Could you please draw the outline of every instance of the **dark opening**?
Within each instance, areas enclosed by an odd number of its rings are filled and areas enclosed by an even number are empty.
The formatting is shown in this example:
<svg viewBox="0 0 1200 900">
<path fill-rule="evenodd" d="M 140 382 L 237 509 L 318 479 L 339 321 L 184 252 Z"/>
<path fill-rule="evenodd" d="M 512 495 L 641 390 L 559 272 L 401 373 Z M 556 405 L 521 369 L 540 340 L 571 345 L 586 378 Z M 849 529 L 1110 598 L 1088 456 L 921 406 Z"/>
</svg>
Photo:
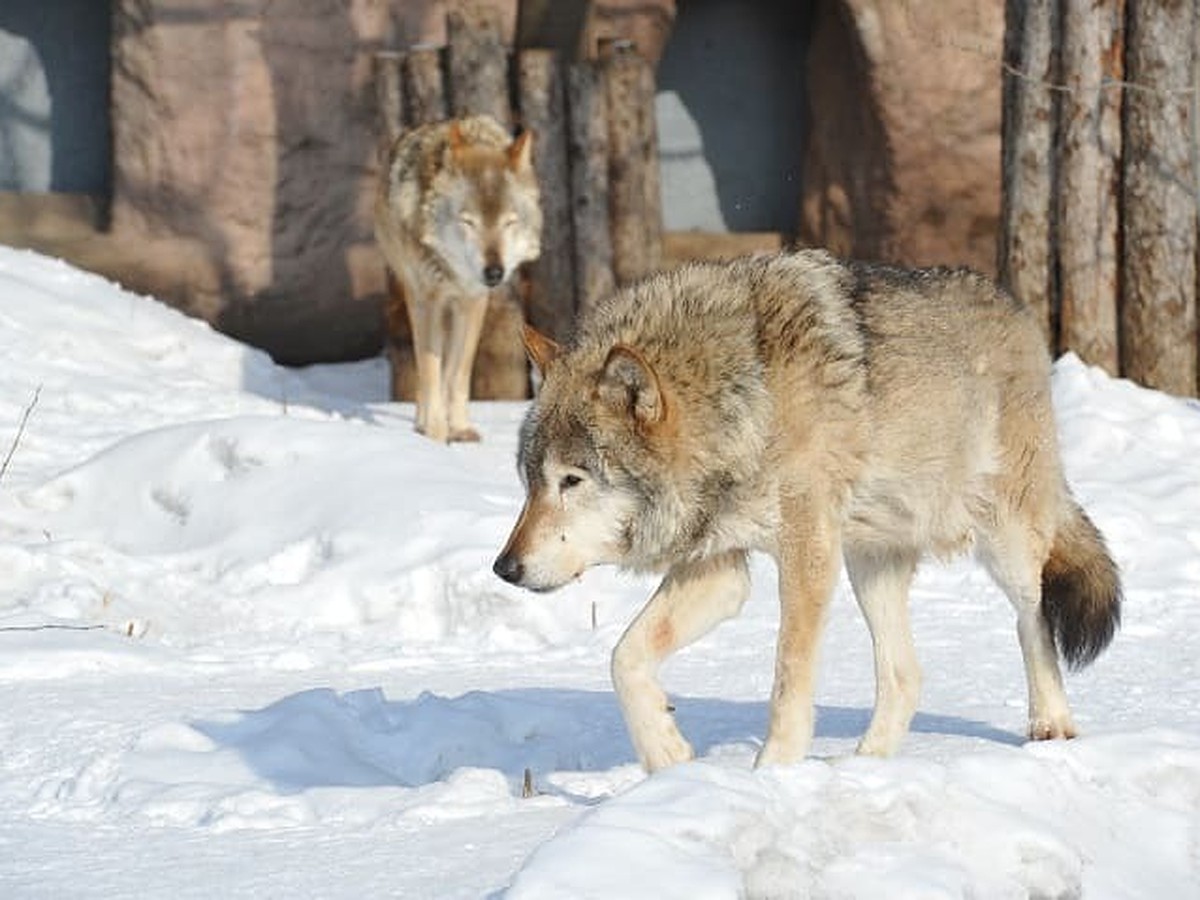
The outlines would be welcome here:
<svg viewBox="0 0 1200 900">
<path fill-rule="evenodd" d="M 804 60 L 811 15 L 810 2 L 778 3 L 766 0 L 732 3 L 721 0 L 689 0 L 678 5 L 677 18 L 658 70 L 658 120 L 666 227 L 674 229 L 796 232 L 801 191 L 801 167 L 805 120 Z"/>
<path fill-rule="evenodd" d="M 100 0 L 4 0 L 0 5 L 0 190 L 74 192 L 92 194 L 107 199 L 111 190 L 110 81 L 111 4 Z"/>
</svg>

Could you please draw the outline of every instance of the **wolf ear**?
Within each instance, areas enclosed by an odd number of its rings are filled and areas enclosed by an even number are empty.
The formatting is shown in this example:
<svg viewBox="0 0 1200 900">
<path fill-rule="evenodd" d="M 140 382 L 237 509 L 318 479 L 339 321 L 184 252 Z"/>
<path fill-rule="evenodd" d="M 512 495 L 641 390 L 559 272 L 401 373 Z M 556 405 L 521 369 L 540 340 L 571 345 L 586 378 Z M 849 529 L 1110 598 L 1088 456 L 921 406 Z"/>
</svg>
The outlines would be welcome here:
<svg viewBox="0 0 1200 900">
<path fill-rule="evenodd" d="M 530 169 L 533 138 L 532 132 L 527 129 L 512 141 L 507 150 L 508 165 L 511 171 L 516 172 L 526 171 Z"/>
<path fill-rule="evenodd" d="M 461 158 L 466 146 L 467 142 L 463 134 L 458 120 L 452 120 L 449 126 L 447 146 L 449 151 L 449 155 L 451 163 L 457 163 Z"/>
<path fill-rule="evenodd" d="M 600 394 L 602 398 L 629 411 L 642 424 L 655 424 L 666 416 L 666 406 L 657 374 L 647 360 L 636 350 L 624 344 L 616 344 L 609 353 L 604 366 L 599 385 Z"/>
<path fill-rule="evenodd" d="M 544 376 L 548 368 L 562 354 L 562 347 L 552 339 L 538 331 L 528 324 L 522 324 L 522 339 L 527 355 L 540 374 Z"/>
</svg>

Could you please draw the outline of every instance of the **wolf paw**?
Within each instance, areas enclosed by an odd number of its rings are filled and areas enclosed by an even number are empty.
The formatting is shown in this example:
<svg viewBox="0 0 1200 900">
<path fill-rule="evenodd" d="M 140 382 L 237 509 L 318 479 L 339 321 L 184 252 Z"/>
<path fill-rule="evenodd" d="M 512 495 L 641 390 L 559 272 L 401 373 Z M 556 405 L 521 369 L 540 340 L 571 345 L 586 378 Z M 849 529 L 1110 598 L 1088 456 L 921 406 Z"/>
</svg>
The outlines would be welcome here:
<svg viewBox="0 0 1200 900">
<path fill-rule="evenodd" d="M 424 424 L 418 423 L 415 427 L 415 431 L 429 439 L 441 443 L 446 443 L 450 438 L 449 432 L 444 424 L 440 424 L 428 423 Z"/>
<path fill-rule="evenodd" d="M 694 755 L 691 746 L 672 724 L 671 733 L 662 735 L 660 740 L 652 744 L 643 744 L 640 748 L 639 756 L 644 767 L 647 771 L 652 773 L 664 768 L 693 759 Z"/>
<path fill-rule="evenodd" d="M 481 435 L 474 427 L 470 426 L 455 428 L 450 430 L 448 438 L 448 442 L 453 442 L 476 443 L 481 441 Z"/>
<path fill-rule="evenodd" d="M 1073 723 L 1069 718 L 1063 719 L 1054 719 L 1042 717 L 1037 717 L 1030 720 L 1028 728 L 1028 736 L 1030 740 L 1035 741 L 1062 739 L 1070 739 L 1077 736 L 1077 731 Z"/>
</svg>

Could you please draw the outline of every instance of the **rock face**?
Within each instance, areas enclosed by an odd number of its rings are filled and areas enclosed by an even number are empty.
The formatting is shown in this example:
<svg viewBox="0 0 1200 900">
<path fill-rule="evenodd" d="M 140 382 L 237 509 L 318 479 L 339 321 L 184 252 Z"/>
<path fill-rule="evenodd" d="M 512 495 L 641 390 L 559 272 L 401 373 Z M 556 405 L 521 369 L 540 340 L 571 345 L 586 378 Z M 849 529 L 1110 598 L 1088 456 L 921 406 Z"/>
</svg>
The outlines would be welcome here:
<svg viewBox="0 0 1200 900">
<path fill-rule="evenodd" d="M 807 74 L 810 114 L 799 231 L 800 241 L 843 254 L 913 264 L 966 264 L 994 274 L 999 210 L 1001 118 L 1000 69 L 1004 4 L 979 0 L 947 0 L 937 3 L 897 3 L 892 0 L 823 0 L 816 4 Z"/>
<path fill-rule="evenodd" d="M 195 292 L 171 299 L 287 362 L 308 362 L 369 354 L 378 349 L 383 278 L 370 230 L 369 208 L 375 162 L 375 114 L 371 78 L 371 50 L 382 44 L 390 26 L 386 6 L 364 0 L 253 0 L 202 12 L 189 0 L 116 0 L 114 15 L 112 97 L 115 166 L 112 229 L 121 238 L 172 237 L 204 245 L 218 286 L 217 297 Z"/>
</svg>

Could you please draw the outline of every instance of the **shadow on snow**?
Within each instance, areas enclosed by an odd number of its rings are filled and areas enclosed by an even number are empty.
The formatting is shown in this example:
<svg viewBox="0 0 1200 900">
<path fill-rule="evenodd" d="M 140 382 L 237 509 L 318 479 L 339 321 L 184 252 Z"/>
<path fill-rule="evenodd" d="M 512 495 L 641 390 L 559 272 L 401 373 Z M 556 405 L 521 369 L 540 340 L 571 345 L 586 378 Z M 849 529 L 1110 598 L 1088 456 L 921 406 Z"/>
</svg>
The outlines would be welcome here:
<svg viewBox="0 0 1200 900">
<path fill-rule="evenodd" d="M 237 713 L 225 720 L 192 722 L 192 727 L 223 748 L 235 750 L 256 774 L 272 783 L 282 794 L 329 786 L 419 786 L 435 783 L 461 767 L 498 770 L 517 785 L 527 768 L 537 775 L 553 772 L 598 772 L 636 763 L 614 694 L 607 692 L 559 689 L 518 689 L 489 692 L 478 691 L 451 698 L 425 693 L 412 700 L 391 701 L 377 688 L 339 694 L 331 689 L 315 689 L 290 695 L 262 709 Z M 673 701 L 680 726 L 700 757 L 723 745 L 759 746 L 767 721 L 766 703 L 705 698 L 679 698 Z M 963 736 L 1013 745 L 1023 742 L 1018 736 L 980 721 L 918 712 L 911 727 L 914 732 Z M 871 713 L 867 709 L 819 706 L 816 729 L 817 738 L 855 739 L 865 730 Z"/>
</svg>

